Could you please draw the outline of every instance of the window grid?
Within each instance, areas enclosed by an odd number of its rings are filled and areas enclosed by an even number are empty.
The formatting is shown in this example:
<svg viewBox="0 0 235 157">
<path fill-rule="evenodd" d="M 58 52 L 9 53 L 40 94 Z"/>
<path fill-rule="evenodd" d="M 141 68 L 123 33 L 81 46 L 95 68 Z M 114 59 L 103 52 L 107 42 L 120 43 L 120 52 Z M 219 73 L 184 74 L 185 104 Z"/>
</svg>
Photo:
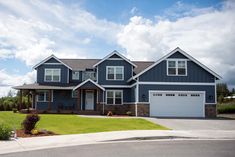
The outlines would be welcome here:
<svg viewBox="0 0 235 157">
<path fill-rule="evenodd" d="M 106 69 L 106 80 L 124 80 L 124 67 L 122 66 L 107 66 Z"/>
</svg>

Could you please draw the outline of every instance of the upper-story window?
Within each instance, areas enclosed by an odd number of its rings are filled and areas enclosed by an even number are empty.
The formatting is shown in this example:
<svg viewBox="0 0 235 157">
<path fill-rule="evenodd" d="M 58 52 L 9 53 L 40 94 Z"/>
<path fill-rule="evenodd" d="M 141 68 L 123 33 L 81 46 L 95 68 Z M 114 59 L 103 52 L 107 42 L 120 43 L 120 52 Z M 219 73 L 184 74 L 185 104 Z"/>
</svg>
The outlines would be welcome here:
<svg viewBox="0 0 235 157">
<path fill-rule="evenodd" d="M 44 80 L 46 82 L 60 82 L 61 76 L 61 69 L 45 69 L 45 73 Z"/>
<path fill-rule="evenodd" d="M 106 80 L 123 80 L 124 78 L 124 67 L 122 66 L 107 66 L 106 69 Z"/>
<path fill-rule="evenodd" d="M 167 75 L 174 76 L 186 76 L 187 74 L 187 61 L 185 60 L 167 60 Z"/>
<path fill-rule="evenodd" d="M 79 80 L 79 71 L 72 71 L 72 79 L 75 80 Z"/>
<path fill-rule="evenodd" d="M 89 79 L 94 80 L 92 81 L 96 80 L 96 72 L 92 71 L 84 71 L 82 75 L 82 81 Z"/>
</svg>

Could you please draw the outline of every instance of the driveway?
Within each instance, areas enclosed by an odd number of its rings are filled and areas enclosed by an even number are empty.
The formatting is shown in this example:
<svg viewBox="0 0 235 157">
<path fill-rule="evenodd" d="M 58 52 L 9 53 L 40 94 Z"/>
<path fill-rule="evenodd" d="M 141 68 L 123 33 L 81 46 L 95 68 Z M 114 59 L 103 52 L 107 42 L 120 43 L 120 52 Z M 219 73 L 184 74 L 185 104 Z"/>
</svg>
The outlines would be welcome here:
<svg viewBox="0 0 235 157">
<path fill-rule="evenodd" d="M 146 119 L 151 121 L 152 122 L 162 125 L 174 130 L 235 130 L 235 120 L 216 119 L 181 119 L 163 118 L 146 118 Z"/>
</svg>

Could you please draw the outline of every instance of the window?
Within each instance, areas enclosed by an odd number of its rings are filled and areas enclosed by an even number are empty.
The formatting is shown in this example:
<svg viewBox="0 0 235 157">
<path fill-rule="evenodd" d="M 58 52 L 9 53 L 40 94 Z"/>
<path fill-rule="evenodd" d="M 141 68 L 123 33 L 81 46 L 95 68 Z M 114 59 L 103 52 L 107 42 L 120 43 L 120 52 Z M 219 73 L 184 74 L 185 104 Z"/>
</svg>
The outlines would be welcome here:
<svg viewBox="0 0 235 157">
<path fill-rule="evenodd" d="M 79 71 L 72 71 L 72 79 L 75 80 L 79 80 Z"/>
<path fill-rule="evenodd" d="M 166 96 L 175 96 L 175 94 L 166 94 Z"/>
<path fill-rule="evenodd" d="M 72 90 L 72 98 L 77 98 L 78 94 L 78 90 Z"/>
<path fill-rule="evenodd" d="M 106 80 L 123 80 L 124 78 L 124 67 L 122 66 L 107 66 L 106 69 Z"/>
<path fill-rule="evenodd" d="M 49 91 L 38 91 L 37 100 L 39 102 L 48 102 L 49 100 Z M 53 93 L 51 96 L 51 102 L 53 99 Z"/>
<path fill-rule="evenodd" d="M 186 64 L 187 64 L 186 60 L 168 60 L 167 63 L 167 75 L 176 76 L 185 76 L 187 75 L 186 68 Z"/>
<path fill-rule="evenodd" d="M 200 97 L 200 94 L 191 94 L 191 97 Z"/>
<path fill-rule="evenodd" d="M 82 81 L 89 79 L 94 80 L 96 80 L 96 73 L 93 71 L 84 71 L 82 74 Z"/>
<path fill-rule="evenodd" d="M 123 95 L 123 91 L 121 90 L 108 90 L 106 93 L 106 100 L 107 104 L 122 104 Z"/>
<path fill-rule="evenodd" d="M 60 82 L 61 69 L 45 69 L 45 73 L 44 80 L 46 82 Z"/>
</svg>

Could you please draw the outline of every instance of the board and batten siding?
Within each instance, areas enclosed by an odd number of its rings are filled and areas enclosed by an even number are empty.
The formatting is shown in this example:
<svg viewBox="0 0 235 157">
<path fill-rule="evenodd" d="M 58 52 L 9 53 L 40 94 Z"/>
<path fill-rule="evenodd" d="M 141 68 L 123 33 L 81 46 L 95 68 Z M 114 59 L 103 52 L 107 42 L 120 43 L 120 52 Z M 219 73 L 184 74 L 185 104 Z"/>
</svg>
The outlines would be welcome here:
<svg viewBox="0 0 235 157">
<path fill-rule="evenodd" d="M 127 80 L 131 78 L 132 74 L 132 65 L 124 60 L 106 60 L 104 61 L 98 65 L 98 84 L 103 85 L 128 85 Z M 124 80 L 106 80 L 106 66 L 123 66 L 124 68 Z"/>
<path fill-rule="evenodd" d="M 170 91 L 205 91 L 205 103 L 208 103 L 215 104 L 215 86 L 211 85 L 141 85 L 140 83 L 139 88 L 139 102 L 148 102 L 149 100 L 149 90 L 153 90 Z"/>
<path fill-rule="evenodd" d="M 211 74 L 192 61 L 187 61 L 187 76 L 167 76 L 167 61 L 165 60 L 163 61 L 151 69 L 142 74 L 139 78 L 139 81 L 148 82 L 200 82 L 211 83 L 215 82 L 215 77 Z"/>
</svg>

